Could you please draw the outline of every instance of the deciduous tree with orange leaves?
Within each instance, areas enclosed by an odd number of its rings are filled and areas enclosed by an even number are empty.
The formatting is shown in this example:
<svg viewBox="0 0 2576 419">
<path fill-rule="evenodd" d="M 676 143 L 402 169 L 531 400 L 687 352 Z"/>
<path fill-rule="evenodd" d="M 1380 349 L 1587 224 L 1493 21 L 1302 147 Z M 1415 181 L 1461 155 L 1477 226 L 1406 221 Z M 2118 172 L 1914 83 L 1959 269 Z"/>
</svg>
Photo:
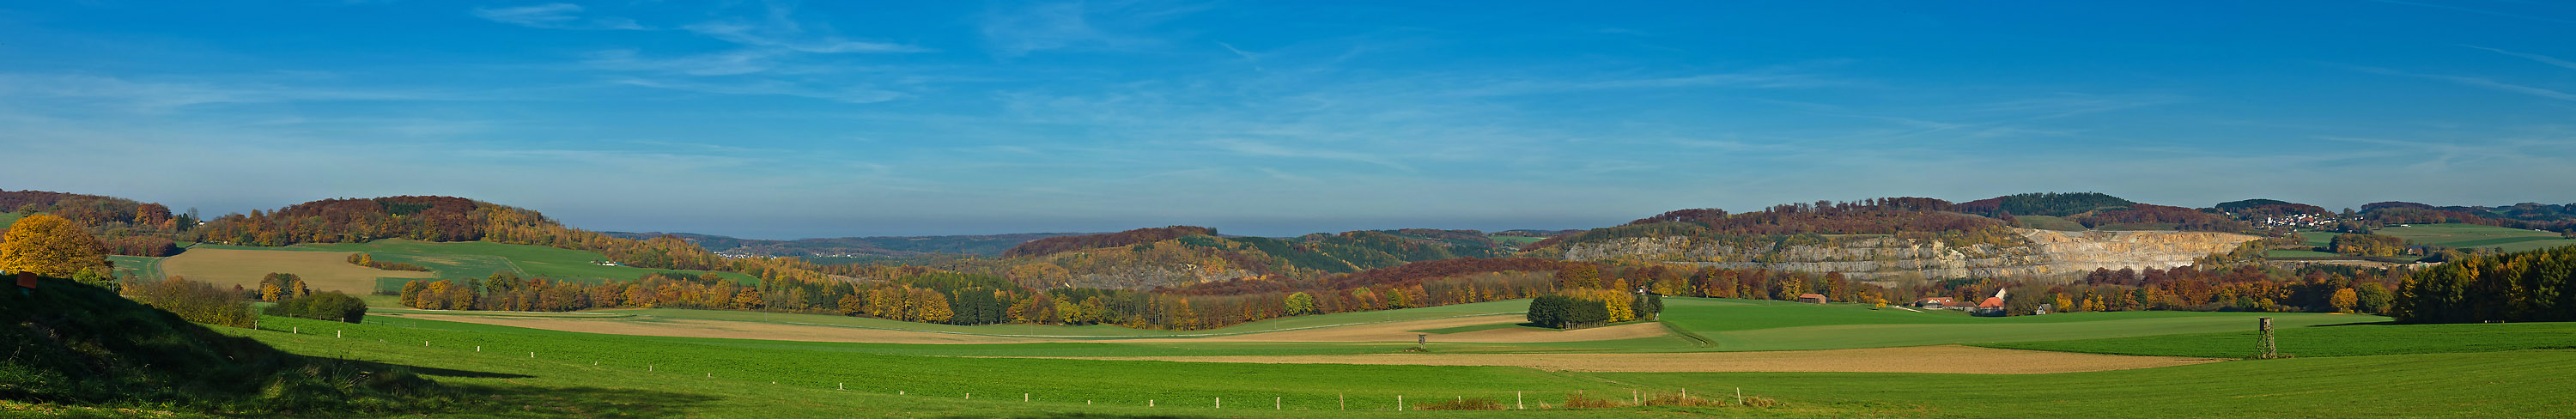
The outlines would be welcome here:
<svg viewBox="0 0 2576 419">
<path fill-rule="evenodd" d="M 83 270 L 105 272 L 111 267 L 106 258 L 106 249 L 98 239 L 67 219 L 47 214 L 36 214 L 20 219 L 8 229 L 5 236 L 0 236 L 0 270 L 33 272 L 43 276 L 68 277 Z"/>
</svg>

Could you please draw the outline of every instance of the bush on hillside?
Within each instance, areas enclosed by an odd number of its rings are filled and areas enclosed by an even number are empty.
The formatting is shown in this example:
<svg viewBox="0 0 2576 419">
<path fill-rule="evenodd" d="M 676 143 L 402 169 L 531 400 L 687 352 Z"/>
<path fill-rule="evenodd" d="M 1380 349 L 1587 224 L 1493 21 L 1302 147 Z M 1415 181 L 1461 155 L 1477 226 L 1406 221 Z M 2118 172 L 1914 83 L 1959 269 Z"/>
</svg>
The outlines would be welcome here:
<svg viewBox="0 0 2576 419">
<path fill-rule="evenodd" d="M 353 323 L 361 323 L 367 310 L 365 303 L 358 298 L 337 292 L 324 292 L 282 301 L 266 309 L 266 314 L 273 316 L 302 318 Z"/>
<path fill-rule="evenodd" d="M 124 287 L 125 293 L 137 301 L 177 315 L 181 318 L 192 322 L 246 328 L 253 327 L 257 318 L 241 294 L 206 283 L 191 281 L 181 277 L 171 277 L 163 280 L 149 283 L 132 284 Z"/>
</svg>

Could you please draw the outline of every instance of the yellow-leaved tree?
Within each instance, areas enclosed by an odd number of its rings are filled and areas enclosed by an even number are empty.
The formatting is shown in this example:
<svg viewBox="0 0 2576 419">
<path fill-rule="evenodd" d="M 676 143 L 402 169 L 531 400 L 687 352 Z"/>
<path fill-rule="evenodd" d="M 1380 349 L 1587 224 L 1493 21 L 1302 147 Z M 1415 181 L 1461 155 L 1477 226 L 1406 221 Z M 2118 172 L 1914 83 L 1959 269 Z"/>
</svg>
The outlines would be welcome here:
<svg viewBox="0 0 2576 419">
<path fill-rule="evenodd" d="M 9 228 L 4 236 L 0 236 L 0 270 L 34 272 L 40 275 L 55 277 L 68 277 L 85 269 L 103 273 L 109 270 L 105 247 L 93 236 L 67 219 L 47 214 L 35 214 L 21 219 Z"/>
</svg>

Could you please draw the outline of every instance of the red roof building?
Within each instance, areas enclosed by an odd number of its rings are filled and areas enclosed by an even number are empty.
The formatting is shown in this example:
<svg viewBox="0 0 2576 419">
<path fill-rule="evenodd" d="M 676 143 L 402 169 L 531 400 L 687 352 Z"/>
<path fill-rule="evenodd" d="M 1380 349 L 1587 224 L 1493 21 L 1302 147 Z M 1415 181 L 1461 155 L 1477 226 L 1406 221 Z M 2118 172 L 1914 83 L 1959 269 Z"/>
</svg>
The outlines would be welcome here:
<svg viewBox="0 0 2576 419">
<path fill-rule="evenodd" d="M 1989 297 L 1977 306 L 1980 308 L 2004 308 L 2005 304 L 2003 298 L 1999 297 Z"/>
</svg>

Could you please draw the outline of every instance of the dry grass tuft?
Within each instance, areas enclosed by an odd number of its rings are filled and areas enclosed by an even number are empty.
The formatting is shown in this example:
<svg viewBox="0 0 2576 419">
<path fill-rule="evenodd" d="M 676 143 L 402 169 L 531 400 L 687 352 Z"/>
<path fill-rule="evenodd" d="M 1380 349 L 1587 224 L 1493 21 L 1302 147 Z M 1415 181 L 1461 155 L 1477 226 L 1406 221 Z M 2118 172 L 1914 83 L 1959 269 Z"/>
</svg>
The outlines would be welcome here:
<svg viewBox="0 0 2576 419">
<path fill-rule="evenodd" d="M 1507 410 L 1509 406 L 1496 400 L 1483 398 L 1476 398 L 1472 399 L 1460 397 L 1449 401 L 1445 401 L 1434 403 L 1428 403 L 1412 406 L 1417 410 Z"/>
</svg>

